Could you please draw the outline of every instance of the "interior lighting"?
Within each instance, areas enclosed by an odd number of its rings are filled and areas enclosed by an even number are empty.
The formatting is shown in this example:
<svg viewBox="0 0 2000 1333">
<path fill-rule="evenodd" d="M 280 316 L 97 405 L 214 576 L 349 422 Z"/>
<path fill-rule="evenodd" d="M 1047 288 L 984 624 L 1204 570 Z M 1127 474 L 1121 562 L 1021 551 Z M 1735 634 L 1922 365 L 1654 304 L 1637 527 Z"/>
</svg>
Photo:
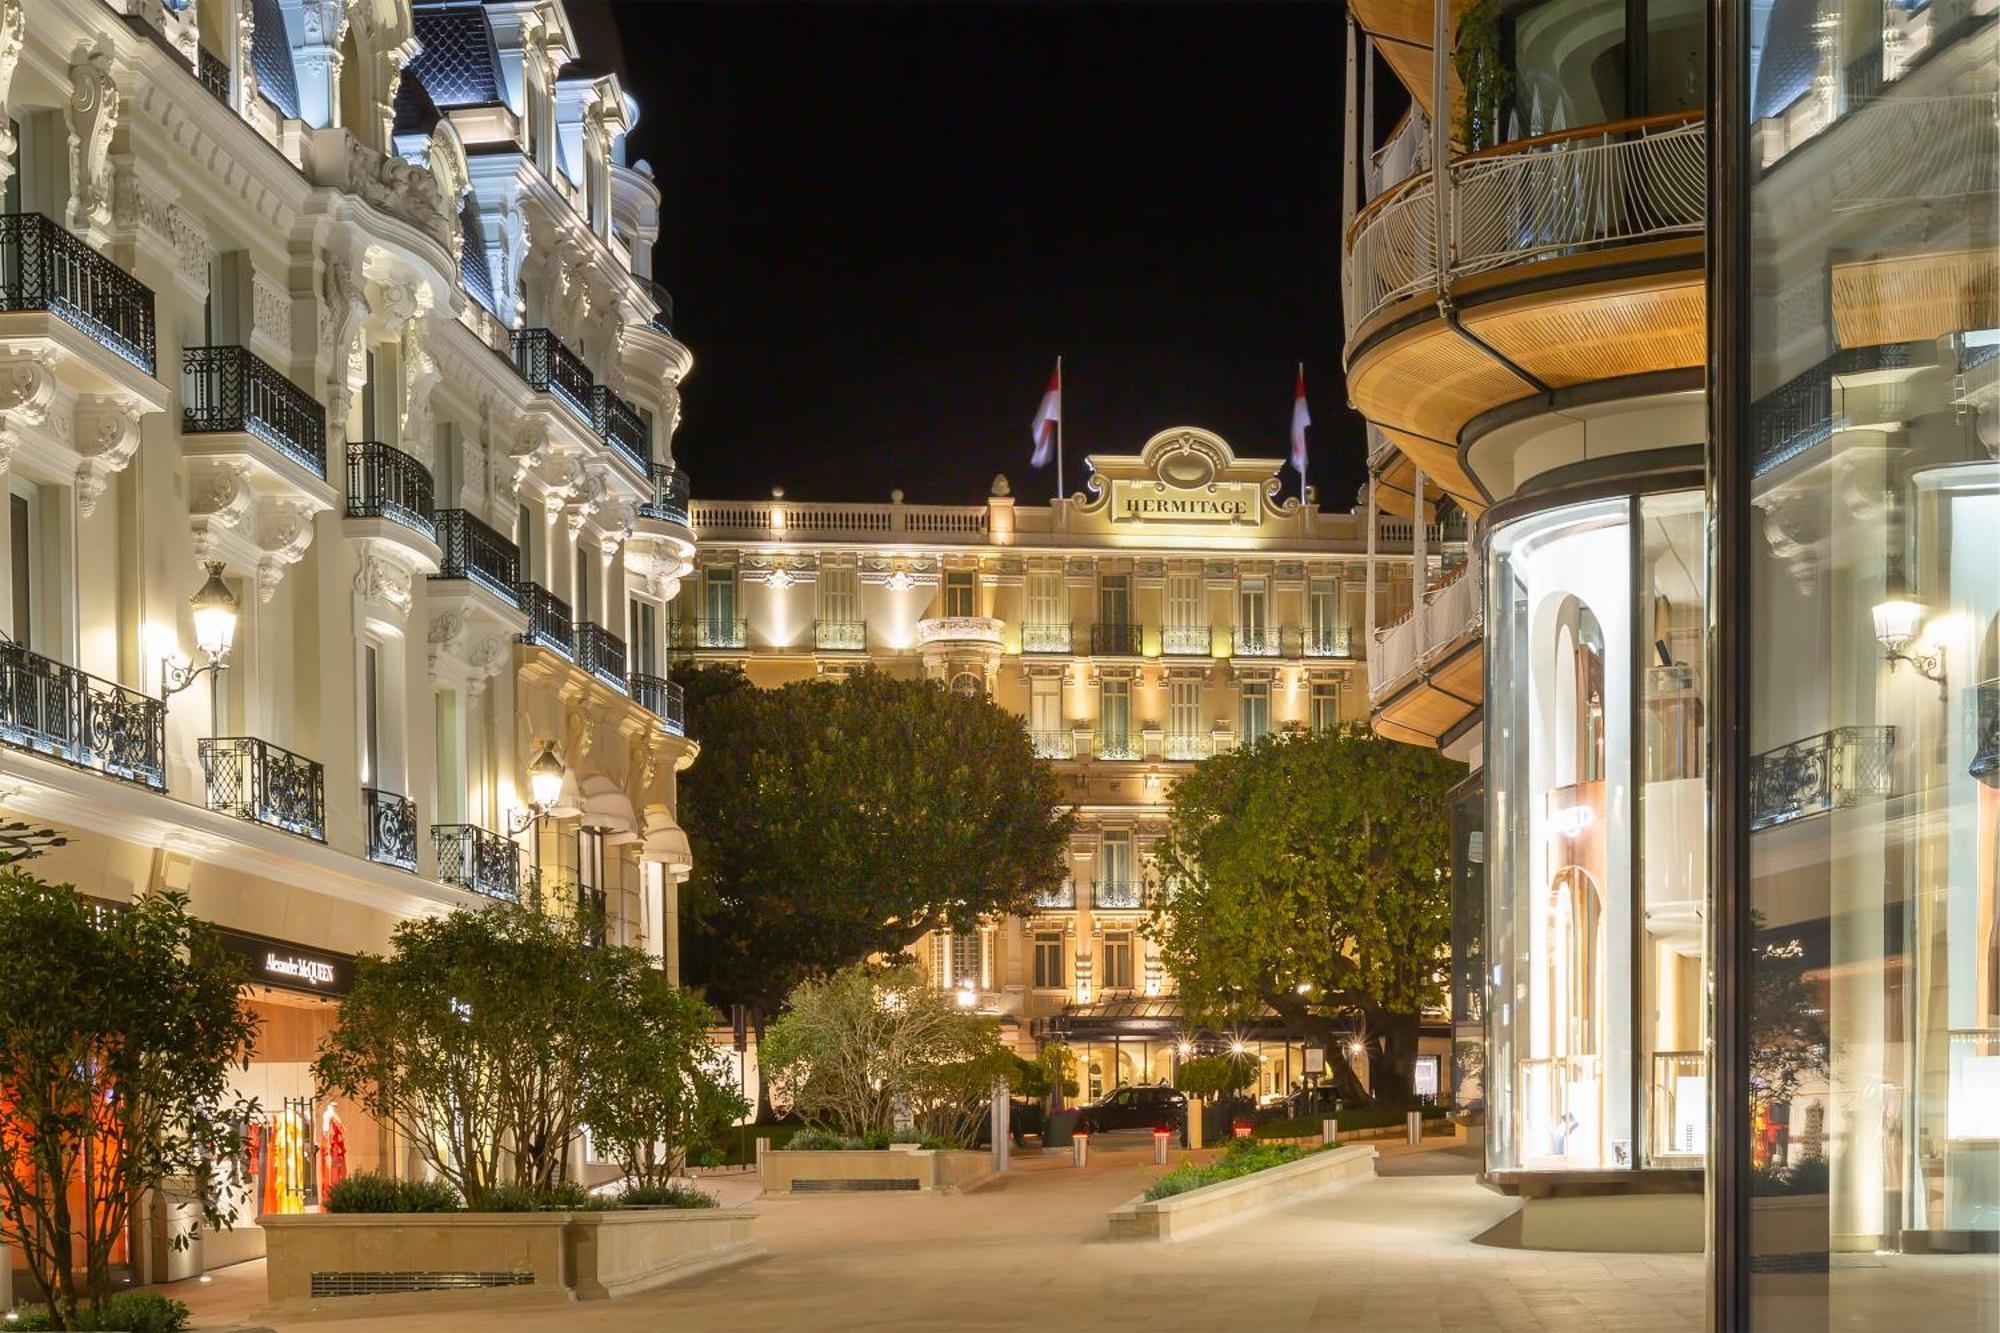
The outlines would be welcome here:
<svg viewBox="0 0 2000 1333">
<path fill-rule="evenodd" d="M 1943 646 L 1918 647 L 1915 651 L 1905 651 L 1918 637 L 1922 629 L 1925 607 L 1899 586 L 1899 581 L 1892 580 L 1886 598 L 1871 609 L 1875 637 L 1883 648 L 1892 673 L 1899 663 L 1908 662 L 1921 676 L 1939 684 L 1941 697 L 1945 693 L 1947 678 Z"/>
</svg>

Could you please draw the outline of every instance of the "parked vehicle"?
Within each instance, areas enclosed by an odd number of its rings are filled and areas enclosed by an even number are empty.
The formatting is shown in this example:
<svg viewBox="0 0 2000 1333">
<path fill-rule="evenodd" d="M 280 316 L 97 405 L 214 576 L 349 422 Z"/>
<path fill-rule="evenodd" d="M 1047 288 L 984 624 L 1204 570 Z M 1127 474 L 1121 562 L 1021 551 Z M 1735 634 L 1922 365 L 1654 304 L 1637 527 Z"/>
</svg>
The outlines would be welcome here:
<svg viewBox="0 0 2000 1333">
<path fill-rule="evenodd" d="M 1151 1130 L 1163 1128 L 1179 1132 L 1184 1118 L 1187 1097 L 1180 1092 L 1165 1085 L 1133 1085 L 1119 1088 L 1081 1110 L 1077 1130 L 1095 1134 L 1127 1130 Z"/>
</svg>

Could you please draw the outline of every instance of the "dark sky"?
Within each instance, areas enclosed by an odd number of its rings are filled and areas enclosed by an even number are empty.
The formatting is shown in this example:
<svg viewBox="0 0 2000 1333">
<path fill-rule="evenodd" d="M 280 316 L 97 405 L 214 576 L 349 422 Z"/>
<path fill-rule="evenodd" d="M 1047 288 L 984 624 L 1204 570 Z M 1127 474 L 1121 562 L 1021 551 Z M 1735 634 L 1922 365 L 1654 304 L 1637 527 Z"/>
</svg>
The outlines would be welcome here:
<svg viewBox="0 0 2000 1333">
<path fill-rule="evenodd" d="M 1154 431 L 1185 423 L 1216 429 L 1242 453 L 1286 453 L 1295 362 L 1304 359 L 1314 419 L 1311 472 L 1327 508 L 1346 508 L 1362 477 L 1360 420 L 1345 410 L 1341 381 L 1337 235 L 1344 38 L 1339 5 L 680 4 L 631 0 L 615 5 L 629 87 L 643 104 L 632 153 L 651 162 L 665 197 L 655 273 L 676 296 L 676 333 L 696 355 L 675 452 L 700 498 L 753 498 L 780 484 L 793 499 L 882 500 L 897 486 L 914 502 L 976 503 L 1001 471 L 1025 500 L 1046 498 L 1054 470 L 1029 473 L 1029 424 L 1058 353 L 1064 356 L 1068 488 L 1079 489 L 1088 451 L 1135 451 Z"/>
</svg>

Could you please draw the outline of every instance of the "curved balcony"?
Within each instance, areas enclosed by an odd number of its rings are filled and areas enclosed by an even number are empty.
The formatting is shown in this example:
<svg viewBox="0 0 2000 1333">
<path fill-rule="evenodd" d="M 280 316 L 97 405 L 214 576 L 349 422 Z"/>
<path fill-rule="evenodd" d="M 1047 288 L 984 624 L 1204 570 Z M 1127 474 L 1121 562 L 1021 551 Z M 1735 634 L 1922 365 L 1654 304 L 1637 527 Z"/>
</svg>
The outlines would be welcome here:
<svg viewBox="0 0 2000 1333">
<path fill-rule="evenodd" d="M 685 736 L 685 692 L 683 686 L 666 678 L 645 673 L 634 672 L 629 678 L 629 693 L 635 701 L 659 718 L 663 730 L 677 736 Z"/>
<path fill-rule="evenodd" d="M 1469 564 L 1461 564 L 1445 581 L 1425 592 L 1421 605 L 1396 623 L 1377 630 L 1368 644 L 1367 661 L 1373 729 L 1387 738 L 1429 746 L 1445 745 L 1464 733 L 1479 714 L 1483 697 L 1483 618 L 1482 585 Z"/>
<path fill-rule="evenodd" d="M 348 443 L 346 516 L 351 519 L 384 519 L 425 539 L 420 545 L 428 556 L 438 534 L 431 474 L 419 460 L 387 444 L 370 440 L 359 440 Z"/>
<path fill-rule="evenodd" d="M 920 620 L 916 627 L 916 641 L 919 646 L 938 644 L 959 644 L 997 647 L 1001 644 L 1002 622 L 996 618 L 976 616 L 945 616 Z"/>
</svg>

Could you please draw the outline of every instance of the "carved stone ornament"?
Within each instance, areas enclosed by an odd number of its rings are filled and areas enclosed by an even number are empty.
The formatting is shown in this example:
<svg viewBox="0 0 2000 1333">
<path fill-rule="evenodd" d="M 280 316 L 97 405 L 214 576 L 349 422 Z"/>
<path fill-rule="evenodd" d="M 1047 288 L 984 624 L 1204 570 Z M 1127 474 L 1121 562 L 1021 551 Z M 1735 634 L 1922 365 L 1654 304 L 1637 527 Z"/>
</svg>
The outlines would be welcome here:
<svg viewBox="0 0 2000 1333">
<path fill-rule="evenodd" d="M 66 221 L 73 231 L 86 232 L 107 228 L 112 220 L 112 192 L 109 168 L 109 148 L 116 128 L 120 99 L 112 72 L 112 58 L 108 48 L 79 49 L 69 71 L 72 85 L 70 97 L 63 110 L 69 135 L 69 167 L 71 194 Z"/>
<path fill-rule="evenodd" d="M 211 278 L 212 247 L 205 226 L 194 216 L 157 192 L 141 179 L 137 163 L 122 154 L 112 163 L 112 201 L 111 220 L 119 238 L 144 248 L 169 255 L 178 280 L 186 290 L 206 294 Z"/>
<path fill-rule="evenodd" d="M 362 543 L 354 586 L 356 594 L 364 600 L 388 609 L 399 624 L 406 619 L 412 604 L 413 572 L 409 567 L 390 557 L 372 541 Z"/>
<path fill-rule="evenodd" d="M 140 415 L 133 403 L 93 395 L 79 400 L 73 420 L 73 444 L 81 459 L 76 476 L 78 510 L 85 518 L 92 514 L 112 475 L 126 468 L 140 443 Z"/>
<path fill-rule="evenodd" d="M 17 146 L 13 135 L 9 101 L 12 80 L 25 42 L 25 11 L 21 0 L 0 0 L 0 184 L 4 184 L 13 172 L 13 156 Z"/>
</svg>

